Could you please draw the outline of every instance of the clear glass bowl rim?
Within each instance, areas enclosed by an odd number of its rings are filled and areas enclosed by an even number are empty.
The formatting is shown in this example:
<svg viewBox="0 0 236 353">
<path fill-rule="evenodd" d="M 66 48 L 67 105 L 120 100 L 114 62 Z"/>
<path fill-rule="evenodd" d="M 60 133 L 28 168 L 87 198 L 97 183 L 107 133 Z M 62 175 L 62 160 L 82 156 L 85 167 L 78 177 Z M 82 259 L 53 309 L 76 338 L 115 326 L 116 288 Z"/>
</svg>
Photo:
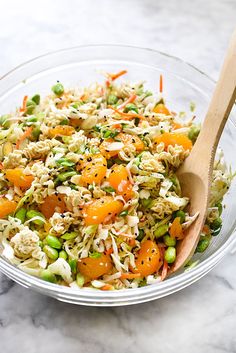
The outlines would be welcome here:
<svg viewBox="0 0 236 353">
<path fill-rule="evenodd" d="M 137 298 L 133 303 L 140 303 L 155 299 L 172 293 L 182 289 L 198 280 L 213 268 L 236 244 L 236 237 L 233 236 L 235 228 L 229 237 L 226 241 L 213 255 L 199 263 L 196 267 L 187 272 L 183 272 L 160 283 L 138 288 L 104 292 L 102 291 L 86 289 L 80 290 L 62 286 L 44 281 L 36 277 L 30 275 L 17 268 L 13 265 L 7 262 L 4 258 L 0 257 L 0 270 L 6 275 L 22 285 L 36 290 L 45 294 L 67 302 L 99 306 L 128 305 L 133 304 L 132 299 Z M 75 46 L 48 52 L 33 58 L 17 66 L 0 77 L 0 81 L 6 79 L 10 76 L 28 65 L 51 55 L 69 52 L 77 49 L 96 48 L 102 50 L 103 47 L 107 47 L 116 49 L 123 48 L 140 50 L 163 56 L 187 66 L 196 71 L 213 83 L 216 83 L 211 77 L 191 64 L 175 56 L 156 50 L 148 48 L 128 45 L 100 44 L 86 45 Z M 169 294 L 157 295 L 158 290 L 164 292 L 170 290 Z M 235 123 L 229 118 L 235 129 Z"/>
</svg>

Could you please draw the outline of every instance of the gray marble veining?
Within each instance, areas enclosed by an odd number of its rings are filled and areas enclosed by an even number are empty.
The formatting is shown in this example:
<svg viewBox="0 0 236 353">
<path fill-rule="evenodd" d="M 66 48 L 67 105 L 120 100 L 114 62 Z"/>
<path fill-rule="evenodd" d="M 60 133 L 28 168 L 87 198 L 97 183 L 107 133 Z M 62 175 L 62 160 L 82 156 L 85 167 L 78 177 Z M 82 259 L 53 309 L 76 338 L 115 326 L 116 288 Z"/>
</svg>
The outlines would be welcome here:
<svg viewBox="0 0 236 353">
<path fill-rule="evenodd" d="M 0 274 L 0 352 L 9 353 L 41 353 L 45 352 L 70 353 L 108 353 L 113 352 L 146 353 L 153 352 L 164 353 L 189 352 L 193 353 L 236 352 L 236 337 L 235 333 L 236 317 L 236 255 L 228 255 L 220 265 L 200 281 L 180 292 L 160 300 L 132 307 L 116 308 L 94 308 L 78 307 L 56 301 L 21 287 Z M 216 79 L 230 34 L 236 23 L 236 0 L 230 0 L 171 0 L 167 1 L 155 0 L 87 0 L 53 1 L 43 0 L 39 2 L 26 0 L 0 0 L 1 9 L 0 14 L 0 76 L 20 63 L 49 51 L 82 44 L 114 43 L 135 45 L 157 49 L 179 57 L 190 62 Z"/>
</svg>

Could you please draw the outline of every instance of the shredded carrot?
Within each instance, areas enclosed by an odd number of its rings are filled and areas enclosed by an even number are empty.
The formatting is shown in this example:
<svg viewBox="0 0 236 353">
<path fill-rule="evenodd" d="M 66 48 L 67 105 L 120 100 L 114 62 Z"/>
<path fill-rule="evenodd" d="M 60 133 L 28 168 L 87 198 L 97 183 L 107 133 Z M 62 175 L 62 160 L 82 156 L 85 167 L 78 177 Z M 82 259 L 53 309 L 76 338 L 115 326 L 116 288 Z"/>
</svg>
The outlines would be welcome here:
<svg viewBox="0 0 236 353">
<path fill-rule="evenodd" d="M 16 145 L 16 149 L 19 149 L 21 144 L 25 139 L 31 135 L 33 129 L 32 125 L 31 127 L 27 128 L 23 135 L 17 140 Z"/>
<path fill-rule="evenodd" d="M 161 281 L 162 281 L 166 278 L 168 271 L 168 262 L 167 264 L 166 260 L 164 260 L 163 267 L 161 275 Z"/>
<path fill-rule="evenodd" d="M 112 290 L 113 288 L 113 286 L 109 284 L 105 284 L 104 286 L 99 289 L 106 291 L 107 290 Z"/>
<path fill-rule="evenodd" d="M 126 113 L 122 112 L 117 109 L 114 108 L 110 106 L 107 108 L 111 109 L 118 114 L 122 116 L 123 116 L 124 120 L 129 120 L 135 118 L 139 118 L 141 120 L 145 120 L 147 119 L 143 116 L 139 114 L 133 113 L 132 112 Z"/>
<path fill-rule="evenodd" d="M 120 109 L 124 109 L 125 108 L 127 104 L 132 103 L 134 102 L 137 96 L 134 94 L 132 94 L 127 100 L 120 105 L 118 107 L 119 111 Z"/>
<path fill-rule="evenodd" d="M 83 94 L 80 98 L 80 100 L 84 102 L 85 101 L 89 98 L 88 97 L 86 94 Z"/>
<path fill-rule="evenodd" d="M 4 168 L 2 162 L 0 162 L 0 170 L 2 170 Z"/>
<path fill-rule="evenodd" d="M 173 122 L 172 126 L 173 128 L 173 130 L 175 130 L 179 129 L 183 127 L 182 125 L 176 122 Z"/>
<path fill-rule="evenodd" d="M 141 274 L 139 273 L 122 273 L 120 278 L 123 279 L 133 279 L 141 277 Z"/>
<path fill-rule="evenodd" d="M 111 255 L 113 252 L 113 248 L 112 247 L 110 248 L 105 251 L 105 255 Z"/>
<path fill-rule="evenodd" d="M 202 230 L 203 233 L 209 235 L 210 233 L 210 227 L 209 226 L 205 224 Z"/>
<path fill-rule="evenodd" d="M 163 91 L 163 77 L 161 73 L 159 81 L 159 90 L 161 94 Z"/>
<path fill-rule="evenodd" d="M 121 70 L 121 71 L 115 74 L 108 74 L 108 77 L 113 81 L 120 77 L 121 76 L 127 73 L 127 70 Z"/>
<path fill-rule="evenodd" d="M 110 87 L 112 81 L 116 80 L 118 78 L 123 75 L 127 73 L 127 70 L 123 70 L 115 74 L 109 73 L 107 75 L 108 78 L 105 83 L 106 85 L 106 87 Z"/>
<path fill-rule="evenodd" d="M 112 126 L 116 129 L 122 129 L 122 125 L 120 124 L 116 124 Z"/>
<path fill-rule="evenodd" d="M 26 105 L 28 98 L 28 96 L 24 96 L 22 106 L 20 109 L 20 112 L 25 112 L 26 110 Z"/>
</svg>

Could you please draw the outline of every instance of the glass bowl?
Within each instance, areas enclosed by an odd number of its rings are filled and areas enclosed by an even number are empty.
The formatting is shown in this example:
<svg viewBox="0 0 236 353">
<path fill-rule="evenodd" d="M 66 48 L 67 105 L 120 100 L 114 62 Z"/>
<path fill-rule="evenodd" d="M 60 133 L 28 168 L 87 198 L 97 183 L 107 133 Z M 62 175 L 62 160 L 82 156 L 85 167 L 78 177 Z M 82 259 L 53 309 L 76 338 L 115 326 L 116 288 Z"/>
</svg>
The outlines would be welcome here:
<svg viewBox="0 0 236 353">
<path fill-rule="evenodd" d="M 1 114 L 8 113 L 21 104 L 23 95 L 31 95 L 38 92 L 46 95 L 56 80 L 60 80 L 65 86 L 86 85 L 95 81 L 100 81 L 104 79 L 100 72 L 117 72 L 123 69 L 128 69 L 128 74 L 122 80 L 138 81 L 145 80 L 147 88 L 157 92 L 160 73 L 164 78 L 164 93 L 168 106 L 177 111 L 185 111 L 189 109 L 190 102 L 194 102 L 196 106 L 196 120 L 200 121 L 204 118 L 212 92 L 214 88 L 214 83 L 209 77 L 192 66 L 178 59 L 162 53 L 148 49 L 124 46 L 99 45 L 101 46 L 90 46 L 76 47 L 47 54 L 19 66 L 0 79 L 0 98 Z M 10 278 L 22 285 L 62 301 L 81 305 L 100 306 L 114 306 L 135 304 L 163 297 L 182 289 L 196 281 L 209 272 L 231 249 L 236 241 L 234 234 L 236 219 L 236 200 L 235 196 L 236 181 L 233 180 L 231 188 L 224 200 L 226 207 L 223 213 L 223 226 L 220 234 L 214 238 L 206 252 L 194 257 L 199 260 L 199 264 L 189 272 L 180 271 L 163 282 L 136 289 L 130 289 L 107 292 L 89 289 L 74 289 L 49 283 L 27 274 L 7 262 L 4 258 L 0 257 L 0 270 Z M 234 171 L 236 168 L 236 161 L 234 157 L 234 152 L 236 148 L 236 133 L 235 106 L 221 139 L 220 144 L 224 151 L 227 163 L 231 165 Z"/>
</svg>

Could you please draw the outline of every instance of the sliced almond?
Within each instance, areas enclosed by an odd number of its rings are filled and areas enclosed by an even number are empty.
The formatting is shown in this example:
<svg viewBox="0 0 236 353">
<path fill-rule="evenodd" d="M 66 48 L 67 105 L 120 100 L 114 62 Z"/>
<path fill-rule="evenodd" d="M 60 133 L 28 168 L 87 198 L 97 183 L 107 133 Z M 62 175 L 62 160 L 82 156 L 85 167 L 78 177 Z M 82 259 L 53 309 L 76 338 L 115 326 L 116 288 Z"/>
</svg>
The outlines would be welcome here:
<svg viewBox="0 0 236 353">
<path fill-rule="evenodd" d="M 6 156 L 10 154 L 13 150 L 13 146 L 11 142 L 8 141 L 4 144 L 3 149 L 3 156 Z"/>
<path fill-rule="evenodd" d="M 121 142 L 112 142 L 114 143 L 110 143 L 106 148 L 107 151 L 117 151 L 121 150 L 124 146 L 125 145 Z"/>
</svg>

